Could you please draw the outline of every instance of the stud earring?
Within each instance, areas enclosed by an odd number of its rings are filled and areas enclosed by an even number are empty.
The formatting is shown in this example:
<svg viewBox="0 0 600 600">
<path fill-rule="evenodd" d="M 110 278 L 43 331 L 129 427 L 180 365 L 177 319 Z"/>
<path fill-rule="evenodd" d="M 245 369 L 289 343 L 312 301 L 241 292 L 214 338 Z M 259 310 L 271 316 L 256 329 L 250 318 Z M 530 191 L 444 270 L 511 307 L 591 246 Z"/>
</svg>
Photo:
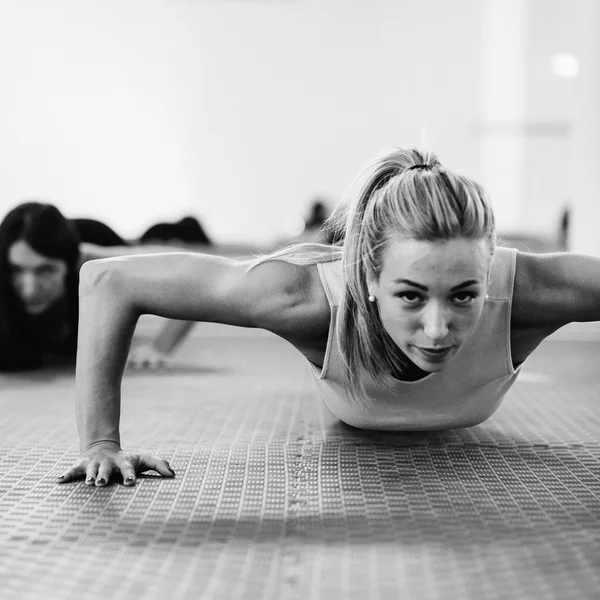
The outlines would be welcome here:
<svg viewBox="0 0 600 600">
<path fill-rule="evenodd" d="M 371 294 L 371 295 L 368 296 L 369 303 L 370 302 L 372 303 L 375 302 L 375 296 Z"/>
</svg>

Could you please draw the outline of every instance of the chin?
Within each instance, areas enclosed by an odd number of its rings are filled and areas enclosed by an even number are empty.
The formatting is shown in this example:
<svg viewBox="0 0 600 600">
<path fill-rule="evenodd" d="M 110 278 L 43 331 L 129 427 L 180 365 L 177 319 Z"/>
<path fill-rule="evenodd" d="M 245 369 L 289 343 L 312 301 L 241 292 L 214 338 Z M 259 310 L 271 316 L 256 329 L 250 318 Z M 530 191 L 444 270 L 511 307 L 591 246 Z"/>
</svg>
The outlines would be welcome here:
<svg viewBox="0 0 600 600">
<path fill-rule="evenodd" d="M 439 364 L 433 365 L 430 363 L 422 361 L 419 361 L 419 363 L 414 363 L 422 370 L 428 373 L 434 373 L 439 372 L 445 369 L 448 365 L 449 361 L 444 362 L 443 364 Z"/>
<path fill-rule="evenodd" d="M 25 308 L 25 312 L 30 315 L 33 315 L 38 316 L 44 313 L 48 309 L 48 305 L 41 305 L 43 306 L 35 307 L 27 307 Z"/>
</svg>

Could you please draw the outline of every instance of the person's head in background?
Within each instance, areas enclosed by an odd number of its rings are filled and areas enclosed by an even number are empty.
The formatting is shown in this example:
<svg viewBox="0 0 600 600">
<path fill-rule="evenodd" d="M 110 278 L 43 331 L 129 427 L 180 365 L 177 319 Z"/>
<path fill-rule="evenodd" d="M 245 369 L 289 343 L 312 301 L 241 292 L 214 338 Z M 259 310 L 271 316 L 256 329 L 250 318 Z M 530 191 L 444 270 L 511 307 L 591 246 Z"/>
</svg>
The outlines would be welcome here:
<svg viewBox="0 0 600 600">
<path fill-rule="evenodd" d="M 339 343 L 348 367 L 352 388 L 359 388 L 359 365 L 365 365 L 372 376 L 390 381 L 391 374 L 418 368 L 426 373 L 439 371 L 446 366 L 473 332 L 482 313 L 496 240 L 494 216 L 484 188 L 469 178 L 445 169 L 434 154 L 411 148 L 396 149 L 374 163 L 364 174 L 349 201 L 337 206 L 328 224 L 343 246 L 342 257 L 346 285 L 339 311 L 340 315 Z"/>
<path fill-rule="evenodd" d="M 178 245 L 182 244 L 203 245 L 212 245 L 213 243 L 196 217 L 186 216 L 176 222 L 161 222 L 151 226 L 146 230 L 138 240 L 140 244 L 171 244 Z"/>
<path fill-rule="evenodd" d="M 305 226 L 307 229 L 320 228 L 328 218 L 329 214 L 325 202 L 319 198 L 313 201 L 310 206 L 308 215 Z"/>
<path fill-rule="evenodd" d="M 73 227 L 57 208 L 51 204 L 36 202 L 26 202 L 11 210 L 0 224 L 0 319 L 16 319 L 16 324 L 30 317 L 42 315 L 62 301 L 77 302 L 79 247 L 79 238 Z"/>
</svg>

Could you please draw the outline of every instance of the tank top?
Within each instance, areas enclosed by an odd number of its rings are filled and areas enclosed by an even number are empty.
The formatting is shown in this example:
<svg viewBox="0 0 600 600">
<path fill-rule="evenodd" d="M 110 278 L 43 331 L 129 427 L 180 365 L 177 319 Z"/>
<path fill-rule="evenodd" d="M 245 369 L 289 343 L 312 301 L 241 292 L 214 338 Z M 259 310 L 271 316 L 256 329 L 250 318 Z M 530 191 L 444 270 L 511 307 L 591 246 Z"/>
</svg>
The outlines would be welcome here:
<svg viewBox="0 0 600 600">
<path fill-rule="evenodd" d="M 365 377 L 367 397 L 363 403 L 350 398 L 345 392 L 341 357 L 337 342 L 337 312 L 342 293 L 342 261 L 319 263 L 317 267 L 330 306 L 331 316 L 327 346 L 322 369 L 310 363 L 319 392 L 330 411 L 343 422 L 358 428 L 388 430 L 426 430 L 468 427 L 482 422 L 493 414 L 517 378 L 521 367 L 514 369 L 511 355 L 510 334 L 511 313 L 517 250 L 497 247 L 492 263 L 486 300 L 478 324 L 455 358 L 445 369 L 413 382 L 395 381 L 391 391 L 386 392 Z"/>
</svg>

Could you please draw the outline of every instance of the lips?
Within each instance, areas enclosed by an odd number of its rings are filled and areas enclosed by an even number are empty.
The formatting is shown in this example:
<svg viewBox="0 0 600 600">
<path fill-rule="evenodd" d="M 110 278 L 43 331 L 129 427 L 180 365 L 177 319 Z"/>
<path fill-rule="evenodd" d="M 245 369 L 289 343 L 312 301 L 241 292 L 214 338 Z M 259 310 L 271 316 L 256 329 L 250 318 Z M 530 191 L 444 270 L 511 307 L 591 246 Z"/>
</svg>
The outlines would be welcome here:
<svg viewBox="0 0 600 600">
<path fill-rule="evenodd" d="M 415 346 L 416 349 L 425 357 L 430 360 L 440 360 L 446 357 L 453 348 L 455 346 L 438 347 L 440 348 L 430 347 L 421 347 Z"/>
<path fill-rule="evenodd" d="M 40 301 L 40 302 L 33 303 L 35 302 L 29 302 L 25 304 L 26 310 L 31 311 L 36 311 L 44 308 L 45 304 L 45 303 Z"/>
</svg>

